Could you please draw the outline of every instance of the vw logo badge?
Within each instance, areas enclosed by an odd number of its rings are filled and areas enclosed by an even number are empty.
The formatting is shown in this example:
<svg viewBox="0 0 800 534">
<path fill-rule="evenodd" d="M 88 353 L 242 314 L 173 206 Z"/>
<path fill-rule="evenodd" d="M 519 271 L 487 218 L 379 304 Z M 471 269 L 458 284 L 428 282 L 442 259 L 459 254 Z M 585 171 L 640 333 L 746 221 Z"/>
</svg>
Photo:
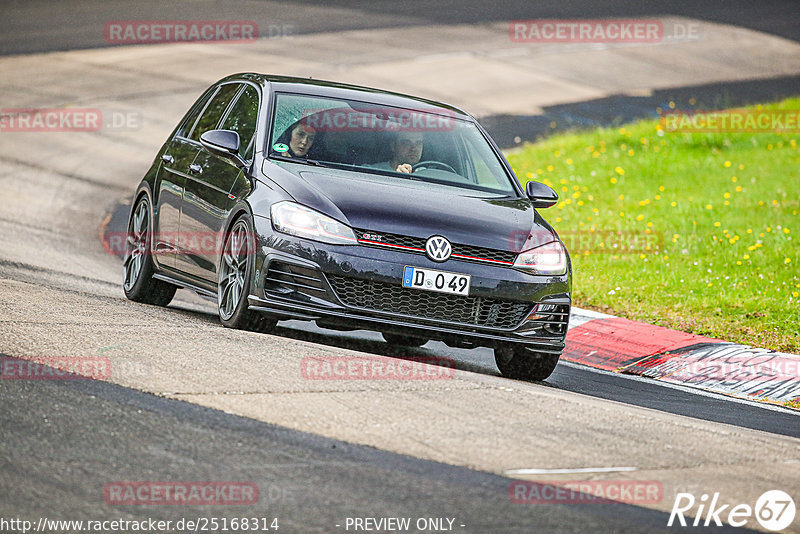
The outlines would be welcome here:
<svg viewBox="0 0 800 534">
<path fill-rule="evenodd" d="M 445 238 L 441 236 L 431 236 L 426 243 L 426 254 L 432 261 L 439 262 L 445 262 L 451 255 L 452 250 L 450 242 Z"/>
</svg>

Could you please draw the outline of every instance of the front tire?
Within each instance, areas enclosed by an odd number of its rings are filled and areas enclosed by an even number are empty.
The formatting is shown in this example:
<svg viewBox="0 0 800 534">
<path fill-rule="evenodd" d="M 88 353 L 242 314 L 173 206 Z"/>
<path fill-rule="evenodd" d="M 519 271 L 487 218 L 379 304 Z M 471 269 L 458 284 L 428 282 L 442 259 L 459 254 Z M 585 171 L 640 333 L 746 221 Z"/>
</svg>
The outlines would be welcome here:
<svg viewBox="0 0 800 534">
<path fill-rule="evenodd" d="M 495 347 L 494 352 L 496 365 L 504 377 L 530 381 L 542 381 L 549 377 L 555 369 L 560 357 L 560 354 L 550 354 L 533 351 L 524 347 Z"/>
<path fill-rule="evenodd" d="M 265 333 L 271 332 L 277 324 L 277 320 L 248 309 L 248 296 L 251 290 L 255 258 L 256 243 L 253 237 L 252 226 L 247 215 L 242 215 L 236 220 L 225 238 L 218 274 L 218 288 L 217 293 L 218 311 L 221 322 L 225 327 Z"/>
<path fill-rule="evenodd" d="M 126 251 L 123 263 L 124 274 L 123 287 L 125 295 L 129 300 L 159 306 L 165 306 L 170 303 L 175 294 L 177 287 L 166 282 L 152 278 L 155 270 L 152 258 L 151 248 L 152 232 L 150 226 L 150 205 L 146 196 L 142 196 L 137 202 L 131 213 L 126 240 Z"/>
</svg>

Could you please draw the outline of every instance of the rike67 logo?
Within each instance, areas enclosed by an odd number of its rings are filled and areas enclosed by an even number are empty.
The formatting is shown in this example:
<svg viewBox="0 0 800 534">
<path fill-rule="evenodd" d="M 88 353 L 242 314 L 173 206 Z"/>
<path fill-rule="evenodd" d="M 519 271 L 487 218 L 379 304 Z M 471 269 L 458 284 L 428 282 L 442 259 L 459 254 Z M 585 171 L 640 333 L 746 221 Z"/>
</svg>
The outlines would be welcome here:
<svg viewBox="0 0 800 534">
<path fill-rule="evenodd" d="M 770 531 L 781 531 L 790 526 L 794 520 L 796 513 L 796 506 L 792 498 L 786 492 L 779 490 L 770 490 L 762 494 L 757 500 L 753 508 L 748 504 L 740 504 L 733 506 L 729 504 L 722 505 L 719 501 L 720 493 L 714 493 L 709 501 L 709 494 L 703 494 L 698 502 L 691 493 L 678 493 L 675 500 L 667 525 L 671 526 L 676 525 L 687 526 L 687 521 L 683 514 L 694 515 L 692 526 L 722 526 L 726 524 L 735 527 L 743 527 L 754 517 L 763 529 Z"/>
</svg>

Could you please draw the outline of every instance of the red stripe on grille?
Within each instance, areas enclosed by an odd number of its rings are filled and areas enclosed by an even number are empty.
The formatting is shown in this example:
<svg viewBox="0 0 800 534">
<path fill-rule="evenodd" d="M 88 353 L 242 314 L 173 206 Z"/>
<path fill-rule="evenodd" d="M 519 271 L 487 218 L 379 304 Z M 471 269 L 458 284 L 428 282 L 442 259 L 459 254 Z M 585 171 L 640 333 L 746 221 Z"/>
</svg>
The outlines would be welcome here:
<svg viewBox="0 0 800 534">
<path fill-rule="evenodd" d="M 425 249 L 400 245 L 386 243 L 362 239 L 358 239 L 359 243 L 395 248 L 420 252 L 425 252 Z M 509 262 L 501 260 L 496 260 L 485 258 L 476 257 L 458 254 L 452 254 L 451 257 L 474 260 L 505 265 L 514 265 L 513 262 Z"/>
</svg>

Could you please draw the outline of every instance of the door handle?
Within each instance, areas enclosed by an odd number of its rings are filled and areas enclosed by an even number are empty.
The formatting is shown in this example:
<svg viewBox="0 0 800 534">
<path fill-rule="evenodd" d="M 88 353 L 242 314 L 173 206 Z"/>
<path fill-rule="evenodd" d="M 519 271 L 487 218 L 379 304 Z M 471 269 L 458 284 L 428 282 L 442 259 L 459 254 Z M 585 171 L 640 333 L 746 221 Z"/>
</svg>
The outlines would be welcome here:
<svg viewBox="0 0 800 534">
<path fill-rule="evenodd" d="M 161 157 L 162 161 L 163 161 L 170 164 L 174 163 L 174 158 L 169 154 L 163 154 Z"/>
<path fill-rule="evenodd" d="M 197 174 L 202 174 L 203 170 L 200 164 L 191 164 L 189 167 L 190 172 Z"/>
</svg>

